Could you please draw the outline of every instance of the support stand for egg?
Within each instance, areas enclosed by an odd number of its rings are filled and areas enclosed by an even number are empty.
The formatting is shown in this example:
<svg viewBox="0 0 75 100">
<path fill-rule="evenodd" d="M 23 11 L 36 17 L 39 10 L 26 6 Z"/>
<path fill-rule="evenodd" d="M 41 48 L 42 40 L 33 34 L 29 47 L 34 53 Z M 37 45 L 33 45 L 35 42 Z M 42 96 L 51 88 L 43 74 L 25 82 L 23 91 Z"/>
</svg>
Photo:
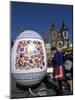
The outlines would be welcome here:
<svg viewBox="0 0 75 100">
<path fill-rule="evenodd" d="M 26 88 L 28 90 L 27 94 L 27 96 L 25 91 L 25 95 L 28 97 L 29 96 L 34 96 L 32 97 L 41 96 L 47 96 L 47 89 L 44 87 L 39 88 L 38 91 L 35 87 L 36 90 L 32 90 L 31 86 L 30 88 L 29 86 L 28 89 L 19 84 L 16 84 L 17 88 L 25 90 Z"/>
<path fill-rule="evenodd" d="M 29 89 L 29 93 L 33 96 L 46 96 L 47 94 L 47 92 L 45 88 L 42 88 L 37 91 L 37 93 L 34 93 L 31 89 L 30 87 Z"/>
</svg>

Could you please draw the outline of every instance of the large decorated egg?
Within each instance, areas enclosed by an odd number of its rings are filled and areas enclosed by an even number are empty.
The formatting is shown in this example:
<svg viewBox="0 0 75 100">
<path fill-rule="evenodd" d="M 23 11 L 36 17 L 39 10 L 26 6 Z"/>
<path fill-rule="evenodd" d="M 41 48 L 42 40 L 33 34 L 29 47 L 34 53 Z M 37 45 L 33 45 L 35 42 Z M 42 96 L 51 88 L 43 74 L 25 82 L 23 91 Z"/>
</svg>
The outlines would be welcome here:
<svg viewBox="0 0 75 100">
<path fill-rule="evenodd" d="M 34 85 L 38 83 L 42 80 L 46 73 L 46 68 L 47 70 L 46 65 L 47 65 L 46 62 L 46 53 L 43 39 L 42 38 L 38 33 L 33 31 L 28 30 L 23 32 L 17 37 L 17 38 L 12 49 L 11 60 L 11 71 L 13 75 L 13 76 L 19 84 L 27 86 L 31 86 Z"/>
</svg>

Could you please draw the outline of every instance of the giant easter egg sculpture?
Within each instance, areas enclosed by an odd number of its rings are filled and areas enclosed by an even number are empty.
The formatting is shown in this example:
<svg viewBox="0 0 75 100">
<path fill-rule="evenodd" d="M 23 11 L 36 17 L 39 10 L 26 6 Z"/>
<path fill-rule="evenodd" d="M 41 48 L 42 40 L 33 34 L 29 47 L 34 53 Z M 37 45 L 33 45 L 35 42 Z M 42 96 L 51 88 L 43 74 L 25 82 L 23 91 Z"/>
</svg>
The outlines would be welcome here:
<svg viewBox="0 0 75 100">
<path fill-rule="evenodd" d="M 13 75 L 13 76 L 19 84 L 27 86 L 32 86 L 38 83 L 42 80 L 46 73 L 46 53 L 44 45 L 44 42 L 42 38 L 38 33 L 33 31 L 28 30 L 23 32 L 17 37 L 17 38 L 12 49 L 11 60 L 11 71 Z"/>
</svg>

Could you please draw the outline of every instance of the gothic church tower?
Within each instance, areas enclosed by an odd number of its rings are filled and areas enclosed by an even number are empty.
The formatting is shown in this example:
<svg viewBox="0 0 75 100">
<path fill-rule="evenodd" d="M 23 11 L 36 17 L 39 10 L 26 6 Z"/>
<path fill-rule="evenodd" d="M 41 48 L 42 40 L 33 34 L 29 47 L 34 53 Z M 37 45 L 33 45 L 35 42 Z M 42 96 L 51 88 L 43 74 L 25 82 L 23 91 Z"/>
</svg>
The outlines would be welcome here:
<svg viewBox="0 0 75 100">
<path fill-rule="evenodd" d="M 61 29 L 61 34 L 63 42 L 63 46 L 66 47 L 68 47 L 68 29 L 65 24 L 63 21 Z"/>
</svg>

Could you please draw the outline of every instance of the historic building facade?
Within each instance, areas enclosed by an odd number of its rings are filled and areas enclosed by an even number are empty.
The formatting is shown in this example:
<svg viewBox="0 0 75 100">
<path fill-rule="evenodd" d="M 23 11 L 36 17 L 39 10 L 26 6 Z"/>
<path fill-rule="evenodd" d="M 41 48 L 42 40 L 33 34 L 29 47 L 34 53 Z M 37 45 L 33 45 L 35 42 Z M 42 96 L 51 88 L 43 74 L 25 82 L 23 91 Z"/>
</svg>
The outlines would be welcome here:
<svg viewBox="0 0 75 100">
<path fill-rule="evenodd" d="M 60 31 L 57 31 L 56 27 L 53 23 L 50 30 L 51 41 L 50 41 L 52 46 L 54 47 L 54 46 L 61 50 L 63 48 L 67 48 L 69 44 L 68 41 L 68 29 L 65 24 L 63 21 L 62 26 Z"/>
<path fill-rule="evenodd" d="M 50 34 L 50 42 L 45 44 L 47 56 L 47 58 L 48 60 L 51 56 L 52 55 L 51 52 L 50 48 L 53 47 L 57 47 L 57 49 L 61 51 L 61 50 L 69 47 L 69 42 L 68 33 L 68 29 L 65 24 L 63 21 L 60 31 L 58 31 L 55 25 L 56 24 L 52 24 L 52 26 L 51 26 L 49 34 Z"/>
</svg>

